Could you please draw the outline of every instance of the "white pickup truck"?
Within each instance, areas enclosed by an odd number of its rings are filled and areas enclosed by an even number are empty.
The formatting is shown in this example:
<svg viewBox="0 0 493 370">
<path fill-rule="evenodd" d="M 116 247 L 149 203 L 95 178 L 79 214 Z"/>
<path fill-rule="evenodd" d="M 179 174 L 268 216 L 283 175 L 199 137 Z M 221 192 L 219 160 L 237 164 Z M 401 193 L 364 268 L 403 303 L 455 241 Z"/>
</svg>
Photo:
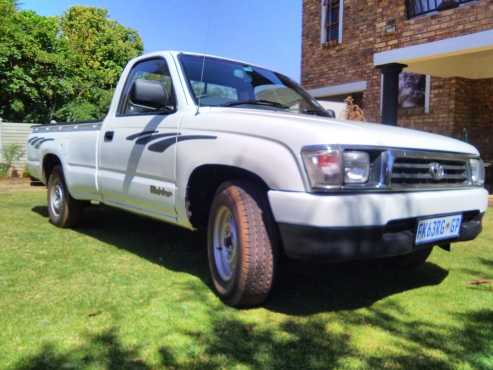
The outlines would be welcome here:
<svg viewBox="0 0 493 370">
<path fill-rule="evenodd" d="M 474 239 L 481 232 L 482 218 L 487 206 L 487 193 L 484 187 L 484 167 L 477 150 L 469 144 L 447 137 L 384 125 L 336 120 L 297 84 L 281 74 L 248 63 L 189 53 L 167 51 L 149 54 L 130 61 L 119 82 L 107 116 L 102 122 L 51 124 L 35 126 L 28 140 L 28 169 L 31 175 L 48 186 L 49 221 L 60 227 L 74 227 L 85 204 L 101 203 L 174 224 L 192 230 L 207 229 L 209 266 L 215 289 L 224 302 L 234 306 L 249 306 L 263 303 L 271 290 L 280 256 L 338 261 L 379 258 L 393 266 L 410 267 L 424 263 L 434 245 L 449 249 L 450 243 Z"/>
</svg>

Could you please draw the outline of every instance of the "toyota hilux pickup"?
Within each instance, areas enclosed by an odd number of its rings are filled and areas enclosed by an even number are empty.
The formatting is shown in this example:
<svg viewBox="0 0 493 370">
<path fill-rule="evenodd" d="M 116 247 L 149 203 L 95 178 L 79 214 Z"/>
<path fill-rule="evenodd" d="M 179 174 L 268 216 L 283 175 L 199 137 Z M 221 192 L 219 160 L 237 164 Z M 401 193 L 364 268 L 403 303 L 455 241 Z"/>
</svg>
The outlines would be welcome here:
<svg viewBox="0 0 493 370">
<path fill-rule="evenodd" d="M 75 227 L 85 205 L 91 202 L 103 204 L 193 230 L 204 230 L 207 234 L 208 261 L 214 288 L 221 299 L 232 306 L 243 307 L 263 303 L 272 288 L 280 257 L 337 261 L 380 259 L 390 267 L 407 268 L 422 265 L 435 245 L 448 249 L 451 243 L 472 240 L 480 233 L 488 197 L 484 185 L 484 166 L 477 150 L 467 143 L 444 136 L 379 124 L 337 120 L 296 83 L 280 73 L 244 62 L 185 52 L 166 51 L 148 54 L 130 61 L 121 76 L 106 118 L 101 122 L 78 122 L 34 126 L 27 144 L 29 174 L 47 185 L 49 220 L 58 227 Z"/>
</svg>

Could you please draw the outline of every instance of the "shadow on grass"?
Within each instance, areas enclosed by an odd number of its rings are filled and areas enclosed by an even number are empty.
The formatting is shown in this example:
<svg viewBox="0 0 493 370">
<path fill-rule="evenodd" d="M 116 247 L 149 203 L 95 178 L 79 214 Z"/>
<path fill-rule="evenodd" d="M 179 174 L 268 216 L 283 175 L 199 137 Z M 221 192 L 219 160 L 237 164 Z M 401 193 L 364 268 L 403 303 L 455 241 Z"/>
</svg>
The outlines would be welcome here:
<svg viewBox="0 0 493 370">
<path fill-rule="evenodd" d="M 292 315 L 306 315 L 320 312 L 346 310 L 367 307 L 384 298 L 398 293 L 422 287 L 440 284 L 447 276 L 449 272 L 434 264 L 429 262 L 415 270 L 403 271 L 388 268 L 377 262 L 370 261 L 339 264 L 321 264 L 293 261 L 289 261 L 281 266 L 281 274 L 271 298 L 265 306 L 274 311 Z"/>
<path fill-rule="evenodd" d="M 180 333 L 201 346 L 200 354 L 192 355 L 185 354 L 173 347 L 161 345 L 157 351 L 158 360 L 150 363 L 142 359 L 142 347 L 124 345 L 119 338 L 117 327 L 96 335 L 85 336 L 80 347 L 65 352 L 56 350 L 56 344 L 47 344 L 35 355 L 21 360 L 11 370 L 58 369 L 90 369 L 94 368 L 115 369 L 205 369 L 230 368 L 241 366 L 252 369 L 334 369 L 351 365 L 356 368 L 432 369 L 444 369 L 449 370 L 458 368 L 491 369 L 493 364 L 491 349 L 493 338 L 493 310 L 487 309 L 454 315 L 452 322 L 461 322 L 461 327 L 452 324 L 439 325 L 419 320 L 405 320 L 406 313 L 400 305 L 389 304 L 379 309 L 370 309 L 367 313 L 349 312 L 339 312 L 348 326 L 367 325 L 389 332 L 399 348 L 391 351 L 366 351 L 353 343 L 351 331 L 335 331 L 328 328 L 329 323 L 320 318 L 312 317 L 302 321 L 288 319 L 274 326 L 270 325 L 247 323 L 216 306 L 209 312 L 210 328 L 206 333 L 191 330 Z"/>
<path fill-rule="evenodd" d="M 236 319 L 211 315 L 215 318 L 212 333 L 205 337 L 193 333 L 186 333 L 204 342 L 204 361 L 193 359 L 183 362 L 177 361 L 165 348 L 161 348 L 163 366 L 174 368 L 217 368 L 226 365 L 242 364 L 254 369 L 328 369 L 344 367 L 349 363 L 358 368 L 441 369 L 456 369 L 460 365 L 477 369 L 491 369 L 493 364 L 493 356 L 491 352 L 493 336 L 493 310 L 489 309 L 454 315 L 453 322 L 459 322 L 464 326 L 444 325 L 437 325 L 424 320 L 406 320 L 404 307 L 394 304 L 387 304 L 379 309 L 370 309 L 368 313 L 346 312 L 338 313 L 348 327 L 371 326 L 390 333 L 399 347 L 399 351 L 368 351 L 353 344 L 351 331 L 336 331 L 330 329 L 329 322 L 315 317 L 311 317 L 301 322 L 291 319 L 283 322 L 273 330 L 265 326 L 248 324 Z"/>
<path fill-rule="evenodd" d="M 122 343 L 117 327 L 105 332 L 83 336 L 81 345 L 69 351 L 59 351 L 56 343 L 47 343 L 36 355 L 22 359 L 12 370 L 101 368 L 110 369 L 212 369 L 242 366 L 253 369 L 329 369 L 350 366 L 359 368 L 436 369 L 454 369 L 458 367 L 480 369 L 493 369 L 492 345 L 493 341 L 493 311 L 491 307 L 469 312 L 444 312 L 451 320 L 437 324 L 424 317 L 418 317 L 392 300 L 373 306 L 374 302 L 393 294 L 427 285 L 439 284 L 448 273 L 434 264 L 428 263 L 416 271 L 404 274 L 363 263 L 336 265 L 289 262 L 281 267 L 279 283 L 274 294 L 265 306 L 266 309 L 291 315 L 280 317 L 278 322 L 260 321 L 248 322 L 241 318 L 241 313 L 226 307 L 216 300 L 211 300 L 206 291 L 195 284 L 183 287 L 194 292 L 193 299 L 207 306 L 208 329 L 188 328 L 179 333 L 194 342 L 200 350 L 189 356 L 179 347 L 158 343 L 157 360 L 143 359 L 144 347 Z M 88 208 L 79 232 L 136 254 L 152 262 L 173 270 L 192 274 L 209 283 L 204 242 L 200 237 L 174 227 L 107 208 Z M 385 333 L 387 350 L 372 350 L 371 344 L 364 346 L 355 342 L 353 330 Z M 35 207 L 32 211 L 45 215 L 45 207 Z M 316 313 L 338 311 L 336 315 L 311 315 Z"/>
<path fill-rule="evenodd" d="M 317 263 L 284 260 L 280 267 L 277 282 L 272 295 L 263 307 L 270 310 L 292 315 L 302 315 L 366 307 L 387 296 L 425 286 L 441 284 L 449 272 L 434 264 L 428 263 L 413 271 L 400 271 L 382 267 L 381 264 L 369 262 L 355 262 L 339 264 Z M 174 271 L 190 273 L 198 277 L 212 289 L 208 268 L 204 236 L 199 233 L 193 233 L 174 226 L 123 212 L 112 208 L 102 206 L 86 208 L 83 219 L 76 231 L 117 247 L 131 252 L 149 261 L 163 266 Z M 46 207 L 35 207 L 32 211 L 47 217 Z"/>
<path fill-rule="evenodd" d="M 37 355 L 20 361 L 14 368 L 20 370 L 39 370 L 44 369 L 49 370 L 93 368 L 95 367 L 113 370 L 128 369 L 140 369 L 145 370 L 151 368 L 138 358 L 139 354 L 137 349 L 130 349 L 126 348 L 120 343 L 115 329 L 111 329 L 100 334 L 86 337 L 84 346 L 68 352 L 61 352 L 57 350 L 55 344 L 48 344 L 43 347 Z"/>
</svg>

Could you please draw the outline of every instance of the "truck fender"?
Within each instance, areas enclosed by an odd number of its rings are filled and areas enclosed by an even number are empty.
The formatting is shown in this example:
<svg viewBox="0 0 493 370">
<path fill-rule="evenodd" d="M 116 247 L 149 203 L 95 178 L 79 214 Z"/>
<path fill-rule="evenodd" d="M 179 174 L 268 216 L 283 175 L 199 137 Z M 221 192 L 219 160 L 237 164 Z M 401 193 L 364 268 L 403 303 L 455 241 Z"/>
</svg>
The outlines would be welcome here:
<svg viewBox="0 0 493 370">
<path fill-rule="evenodd" d="M 248 172 L 259 178 L 270 190 L 295 191 L 306 191 L 306 180 L 294 153 L 284 144 L 269 139 L 231 133 L 221 133 L 201 132 L 196 135 L 202 137 L 206 136 L 210 139 L 184 141 L 177 144 L 177 182 L 176 209 L 180 223 L 184 222 L 184 226 L 190 227 L 187 211 L 187 193 L 191 176 L 198 169 L 204 166 L 223 166 Z"/>
</svg>

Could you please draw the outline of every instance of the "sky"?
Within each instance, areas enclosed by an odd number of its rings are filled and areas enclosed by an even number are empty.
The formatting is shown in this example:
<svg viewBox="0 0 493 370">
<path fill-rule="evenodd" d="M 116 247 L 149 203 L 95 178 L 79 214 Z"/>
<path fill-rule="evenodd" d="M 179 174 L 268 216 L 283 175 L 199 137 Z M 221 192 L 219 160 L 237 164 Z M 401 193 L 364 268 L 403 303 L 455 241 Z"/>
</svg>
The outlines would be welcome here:
<svg viewBox="0 0 493 370">
<path fill-rule="evenodd" d="M 229 58 L 238 59 L 269 68 L 282 73 L 297 81 L 300 80 L 302 0 L 135 0 L 131 1 L 113 0 L 20 0 L 21 9 L 31 9 L 42 15 L 61 15 L 69 7 L 77 4 L 103 7 L 109 10 L 110 17 L 127 27 L 135 28 L 143 39 L 146 52 L 168 49 L 208 53 Z"/>
</svg>

